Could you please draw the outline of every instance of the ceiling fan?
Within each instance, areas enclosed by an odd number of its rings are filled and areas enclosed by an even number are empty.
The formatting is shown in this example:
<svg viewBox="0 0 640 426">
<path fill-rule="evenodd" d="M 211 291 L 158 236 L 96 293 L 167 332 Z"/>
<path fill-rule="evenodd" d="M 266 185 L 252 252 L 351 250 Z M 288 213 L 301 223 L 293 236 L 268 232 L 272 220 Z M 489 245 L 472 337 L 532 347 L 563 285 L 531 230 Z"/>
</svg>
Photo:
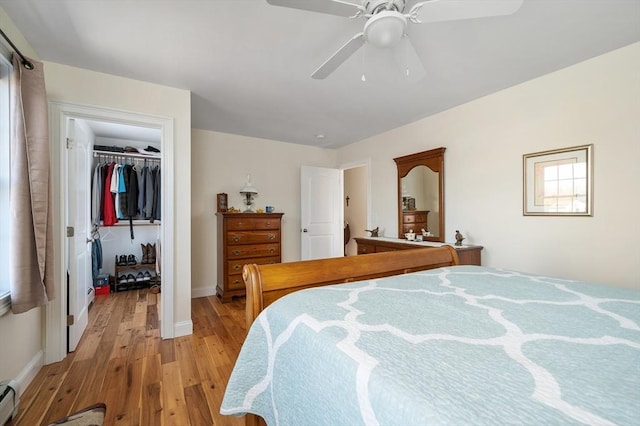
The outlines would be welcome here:
<svg viewBox="0 0 640 426">
<path fill-rule="evenodd" d="M 415 0 L 363 0 L 359 2 L 342 0 L 266 0 L 272 5 L 311 11 L 352 18 L 366 18 L 363 31 L 356 34 L 318 68 L 311 76 L 315 79 L 323 79 L 328 76 L 366 43 L 385 49 L 393 48 L 405 37 L 409 38 L 409 23 L 414 24 L 505 15 L 513 14 L 522 4 L 524 0 L 430 0 L 415 2 Z"/>
</svg>

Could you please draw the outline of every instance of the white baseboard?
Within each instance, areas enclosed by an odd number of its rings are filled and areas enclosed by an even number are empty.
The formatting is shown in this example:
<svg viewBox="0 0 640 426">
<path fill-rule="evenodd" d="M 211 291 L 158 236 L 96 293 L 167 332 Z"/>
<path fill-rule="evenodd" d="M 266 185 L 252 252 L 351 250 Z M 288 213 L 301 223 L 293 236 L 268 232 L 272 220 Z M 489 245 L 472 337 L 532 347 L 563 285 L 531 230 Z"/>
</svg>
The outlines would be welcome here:
<svg viewBox="0 0 640 426">
<path fill-rule="evenodd" d="M 189 335 L 193 333 L 193 323 L 190 319 L 189 321 L 185 321 L 177 323 L 174 323 L 174 337 L 177 337 Z"/>
<path fill-rule="evenodd" d="M 19 387 L 19 394 L 22 395 L 22 394 L 32 381 L 43 366 L 44 364 L 44 353 L 41 349 L 31 360 L 19 374 L 15 379 L 18 383 Z"/>
<path fill-rule="evenodd" d="M 216 287 L 214 286 L 211 286 L 207 287 L 202 287 L 192 288 L 191 291 L 191 297 L 194 298 L 212 296 L 216 294 Z"/>
</svg>

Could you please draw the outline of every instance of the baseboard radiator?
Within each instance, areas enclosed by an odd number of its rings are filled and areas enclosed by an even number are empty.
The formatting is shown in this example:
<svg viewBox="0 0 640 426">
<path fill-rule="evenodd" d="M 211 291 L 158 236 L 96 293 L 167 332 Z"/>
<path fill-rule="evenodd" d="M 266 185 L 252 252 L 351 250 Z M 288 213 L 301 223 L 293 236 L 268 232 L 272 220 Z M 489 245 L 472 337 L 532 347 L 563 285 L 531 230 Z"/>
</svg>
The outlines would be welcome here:
<svg viewBox="0 0 640 426">
<path fill-rule="evenodd" d="M 19 394 L 18 383 L 13 380 L 6 382 L 0 382 L 0 425 L 4 426 L 8 421 L 17 415 L 19 402 Z"/>
</svg>

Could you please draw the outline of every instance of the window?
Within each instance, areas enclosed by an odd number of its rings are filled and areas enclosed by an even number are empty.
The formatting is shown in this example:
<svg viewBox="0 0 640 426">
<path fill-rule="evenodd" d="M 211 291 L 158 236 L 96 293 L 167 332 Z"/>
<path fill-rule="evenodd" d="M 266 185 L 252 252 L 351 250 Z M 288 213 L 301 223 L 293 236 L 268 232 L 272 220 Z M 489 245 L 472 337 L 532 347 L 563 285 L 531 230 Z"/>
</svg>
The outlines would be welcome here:
<svg viewBox="0 0 640 426">
<path fill-rule="evenodd" d="M 9 201 L 10 179 L 9 169 L 10 161 L 9 149 L 10 147 L 10 107 L 9 84 L 9 77 L 12 67 L 8 59 L 8 54 L 0 45 L 0 315 L 6 314 L 10 307 L 9 266 Z"/>
<path fill-rule="evenodd" d="M 575 158 L 567 158 L 563 159 L 536 163 L 534 172 L 535 180 L 535 196 L 536 204 L 545 206 L 545 211 L 564 212 L 579 212 L 584 211 L 587 199 L 587 186 L 586 181 L 587 175 L 585 162 L 580 162 Z"/>
</svg>

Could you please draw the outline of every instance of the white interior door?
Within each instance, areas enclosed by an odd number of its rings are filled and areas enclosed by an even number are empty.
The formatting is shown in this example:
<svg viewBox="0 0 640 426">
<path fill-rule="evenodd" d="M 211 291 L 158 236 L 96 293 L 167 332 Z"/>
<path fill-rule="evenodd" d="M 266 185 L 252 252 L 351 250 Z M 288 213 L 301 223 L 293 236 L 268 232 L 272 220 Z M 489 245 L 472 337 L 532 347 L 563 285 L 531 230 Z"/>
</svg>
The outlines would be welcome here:
<svg viewBox="0 0 640 426">
<path fill-rule="evenodd" d="M 301 175 L 301 260 L 308 260 L 343 256 L 343 240 L 342 171 L 337 169 L 302 166 Z"/>
<path fill-rule="evenodd" d="M 91 132 L 75 120 L 69 118 L 67 152 L 68 227 L 73 227 L 73 236 L 67 237 L 68 245 L 68 315 L 73 315 L 73 324 L 68 327 L 68 352 L 74 351 L 88 323 L 88 291 L 92 286 L 90 230 L 90 203 L 91 167 L 90 160 Z"/>
</svg>

